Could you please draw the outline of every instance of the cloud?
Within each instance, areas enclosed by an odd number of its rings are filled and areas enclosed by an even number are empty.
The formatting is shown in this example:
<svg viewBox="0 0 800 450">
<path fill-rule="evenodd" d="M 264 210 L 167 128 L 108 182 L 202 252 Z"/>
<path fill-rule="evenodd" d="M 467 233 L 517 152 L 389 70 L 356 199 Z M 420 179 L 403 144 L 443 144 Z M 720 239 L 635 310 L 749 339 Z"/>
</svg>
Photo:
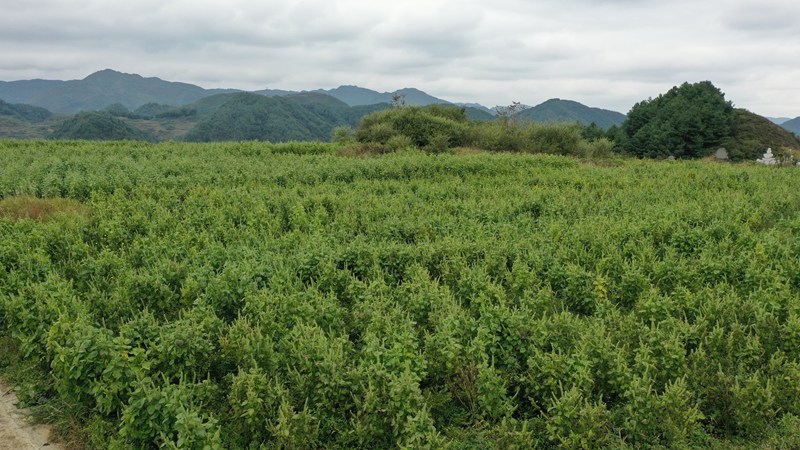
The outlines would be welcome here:
<svg viewBox="0 0 800 450">
<path fill-rule="evenodd" d="M 800 23 L 798 19 L 800 15 L 800 4 L 795 2 L 775 1 L 761 1 L 757 2 L 745 2 L 726 11 L 723 17 L 724 24 L 733 31 L 749 34 L 753 37 L 768 35 L 782 35 L 797 38 L 800 31 Z"/>
<path fill-rule="evenodd" d="M 476 101 L 490 105 L 521 101 L 531 105 L 556 96 L 625 112 L 637 101 L 658 94 L 683 81 L 712 80 L 738 104 L 764 114 L 800 116 L 795 60 L 800 51 L 799 5 L 792 1 L 712 0 L 706 2 L 638 0 L 495 0 L 489 4 L 476 0 L 408 0 L 394 3 L 359 0 L 321 1 L 190 0 L 128 2 L 41 0 L 10 0 L 0 16 L 0 79 L 52 78 L 59 79 L 81 78 L 102 67 L 212 87 L 315 89 L 354 83 L 386 92 L 412 86 L 453 101 Z"/>
</svg>

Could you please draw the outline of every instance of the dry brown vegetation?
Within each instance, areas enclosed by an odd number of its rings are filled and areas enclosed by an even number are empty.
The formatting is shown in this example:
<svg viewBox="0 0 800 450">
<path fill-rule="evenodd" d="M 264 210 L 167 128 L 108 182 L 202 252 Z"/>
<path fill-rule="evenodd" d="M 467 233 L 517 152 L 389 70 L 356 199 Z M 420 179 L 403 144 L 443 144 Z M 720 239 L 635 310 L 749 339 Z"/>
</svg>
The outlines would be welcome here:
<svg viewBox="0 0 800 450">
<path fill-rule="evenodd" d="M 44 221 L 49 220 L 60 214 L 71 216 L 86 217 L 89 215 L 89 208 L 76 200 L 65 198 L 39 198 L 28 196 L 15 196 L 0 199 L 0 217 L 10 217 L 16 219 L 30 219 L 38 221 Z"/>
</svg>

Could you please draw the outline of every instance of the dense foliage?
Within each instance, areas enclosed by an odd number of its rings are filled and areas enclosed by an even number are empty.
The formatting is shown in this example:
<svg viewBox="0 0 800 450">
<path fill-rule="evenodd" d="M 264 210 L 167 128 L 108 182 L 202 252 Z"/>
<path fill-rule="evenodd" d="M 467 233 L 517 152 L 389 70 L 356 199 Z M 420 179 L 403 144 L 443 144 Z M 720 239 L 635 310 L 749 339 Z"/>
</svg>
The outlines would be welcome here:
<svg viewBox="0 0 800 450">
<path fill-rule="evenodd" d="M 77 114 L 61 123 L 51 134 L 51 139 L 72 140 L 129 140 L 152 141 L 156 140 L 154 136 L 129 124 L 107 112 L 86 112 Z"/>
<path fill-rule="evenodd" d="M 435 105 L 430 105 L 425 107 L 415 106 L 410 106 L 385 110 L 368 115 L 361 120 L 354 136 L 359 142 L 386 144 L 393 140 L 401 139 L 414 146 L 422 148 L 432 145 L 437 145 L 443 149 L 466 144 L 467 120 L 464 108 Z"/>
<path fill-rule="evenodd" d="M 630 153 L 637 156 L 654 158 L 672 156 L 679 158 L 693 158 L 705 156 L 723 143 L 725 139 L 731 137 L 734 118 L 732 103 L 724 99 L 724 94 L 709 81 L 691 84 L 684 83 L 653 99 L 645 100 L 633 106 L 621 128 L 622 147 Z"/>
<path fill-rule="evenodd" d="M 613 143 L 599 136 L 583 137 L 589 127 L 582 127 L 576 123 L 541 123 L 526 121 L 515 115 L 506 115 L 501 120 L 485 121 L 471 121 L 467 119 L 465 108 L 445 105 L 430 105 L 425 107 L 409 106 L 376 112 L 362 119 L 353 137 L 361 143 L 379 145 L 385 151 L 393 151 L 401 148 L 414 147 L 434 152 L 442 152 L 455 147 L 468 147 L 495 152 L 513 152 L 544 153 L 580 156 L 608 156 L 613 148 Z M 599 135 L 606 136 L 603 131 L 599 130 Z"/>
<path fill-rule="evenodd" d="M 794 169 L 691 163 L 628 162 L 612 167 L 587 166 L 559 156 L 512 154 L 457 156 L 402 152 L 378 158 L 340 158 L 324 144 L 193 144 L 0 142 L 0 198 L 61 197 L 83 202 L 89 213 L 54 215 L 43 221 L 0 216 L 0 364 L 13 377 L 30 403 L 51 401 L 85 427 L 86 445 L 96 448 L 493 448 L 706 447 L 720 441 L 754 443 L 778 429 L 786 440 L 800 432 L 800 204 L 800 179 Z"/>
</svg>

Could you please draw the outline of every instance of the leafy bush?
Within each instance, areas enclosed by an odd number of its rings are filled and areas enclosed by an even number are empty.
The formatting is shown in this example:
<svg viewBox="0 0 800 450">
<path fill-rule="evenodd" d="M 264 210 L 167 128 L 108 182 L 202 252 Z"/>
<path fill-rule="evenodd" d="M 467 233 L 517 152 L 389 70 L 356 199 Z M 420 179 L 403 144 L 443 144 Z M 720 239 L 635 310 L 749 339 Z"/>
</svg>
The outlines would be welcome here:
<svg viewBox="0 0 800 450">
<path fill-rule="evenodd" d="M 562 155 L 578 155 L 584 142 L 582 138 L 580 126 L 575 124 L 526 122 L 505 124 L 501 122 L 486 122 L 473 125 L 467 140 L 467 145 L 492 151 L 502 151 L 557 154 Z"/>
<path fill-rule="evenodd" d="M 463 108 L 449 107 L 438 105 L 433 105 L 426 107 L 412 106 L 381 111 L 372 114 L 363 118 L 355 133 L 356 139 L 361 142 L 374 142 L 385 144 L 394 136 L 405 136 L 416 146 L 420 148 L 427 147 L 435 136 L 439 141 L 440 146 L 446 142 L 447 148 L 463 144 L 467 126 L 465 114 Z"/>
<path fill-rule="evenodd" d="M 333 143 L 342 144 L 350 143 L 354 141 L 353 130 L 349 127 L 340 127 L 342 126 L 334 128 L 332 138 Z"/>
</svg>

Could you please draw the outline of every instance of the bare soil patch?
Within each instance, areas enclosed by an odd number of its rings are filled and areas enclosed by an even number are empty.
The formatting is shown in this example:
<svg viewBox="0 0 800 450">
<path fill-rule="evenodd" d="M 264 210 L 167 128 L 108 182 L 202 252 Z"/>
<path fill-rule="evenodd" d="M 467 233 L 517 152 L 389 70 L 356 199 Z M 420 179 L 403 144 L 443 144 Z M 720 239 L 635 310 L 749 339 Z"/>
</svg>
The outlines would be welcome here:
<svg viewBox="0 0 800 450">
<path fill-rule="evenodd" d="M 30 423 L 28 411 L 17 407 L 18 400 L 11 387 L 0 380 L 0 450 L 37 450 L 41 449 L 54 450 L 61 450 L 63 447 L 50 441 L 51 430 L 49 426 Z"/>
</svg>

